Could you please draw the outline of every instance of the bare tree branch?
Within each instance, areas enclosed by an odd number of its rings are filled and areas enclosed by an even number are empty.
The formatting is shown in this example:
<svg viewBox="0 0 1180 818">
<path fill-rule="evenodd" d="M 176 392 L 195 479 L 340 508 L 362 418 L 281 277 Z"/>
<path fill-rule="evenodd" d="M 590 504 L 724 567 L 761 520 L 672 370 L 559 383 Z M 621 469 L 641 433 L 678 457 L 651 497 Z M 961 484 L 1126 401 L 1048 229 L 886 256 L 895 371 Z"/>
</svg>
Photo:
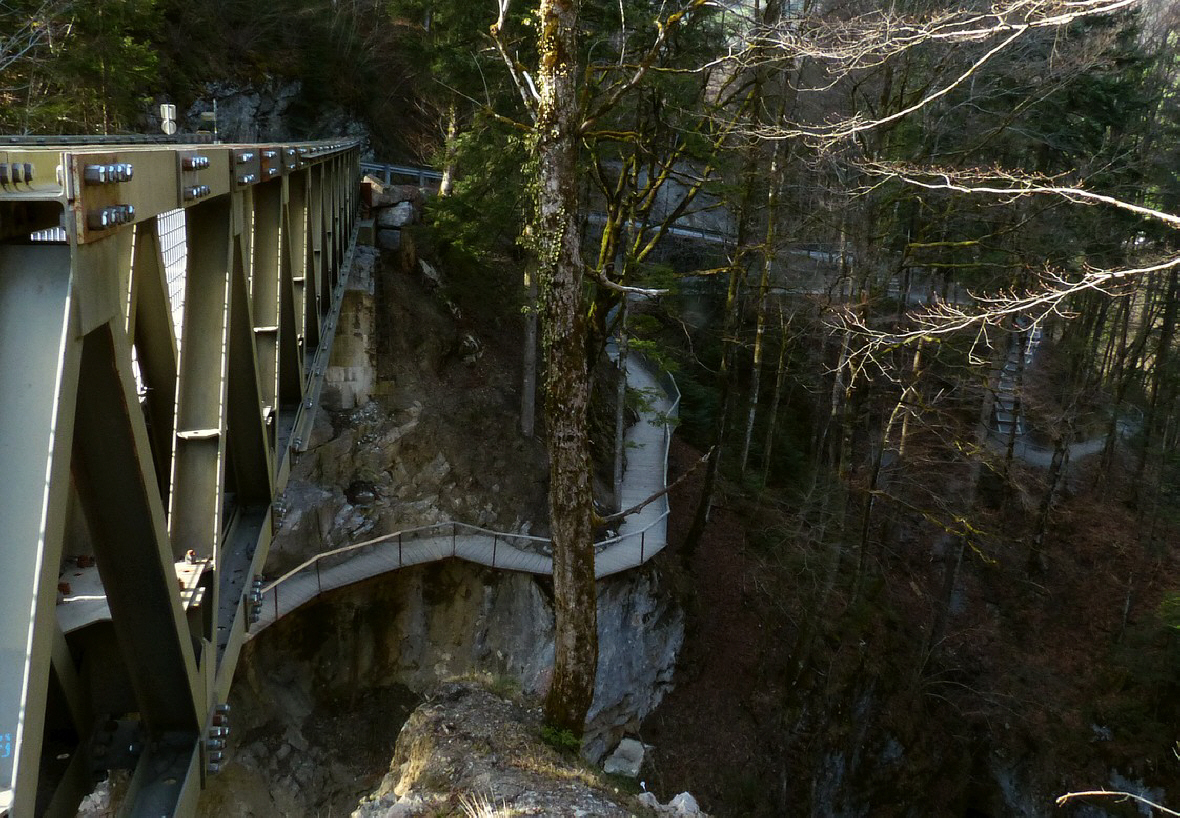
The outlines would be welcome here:
<svg viewBox="0 0 1180 818">
<path fill-rule="evenodd" d="M 860 166 L 868 173 L 879 177 L 894 178 L 914 186 L 930 190 L 945 190 L 968 194 L 985 194 L 1009 197 L 1009 201 L 1021 196 L 1041 194 L 1057 195 L 1076 203 L 1109 205 L 1151 219 L 1161 221 L 1173 227 L 1180 228 L 1180 216 L 1129 202 L 1074 186 L 1050 184 L 1049 180 L 1026 177 L 1002 171 L 915 169 L 881 163 L 867 163 Z M 1002 185 L 969 184 L 970 179 L 981 180 L 989 178 L 1007 183 Z M 922 176 L 931 177 L 925 181 Z"/>
<path fill-rule="evenodd" d="M 0 73 L 22 60 L 29 59 L 37 48 L 48 39 L 51 29 L 49 22 L 51 3 L 45 2 L 33 12 L 19 12 L 11 7 L 9 3 L 0 0 Z"/>
<path fill-rule="evenodd" d="M 598 105 L 595 110 L 584 118 L 582 125 L 583 132 L 591 128 L 604 115 L 615 107 L 625 94 L 637 86 L 658 58 L 668 36 L 688 15 L 711 4 L 705 0 L 689 0 L 685 7 L 671 14 L 664 20 L 656 19 L 657 34 L 655 40 L 641 59 L 630 77 L 615 86 L 605 100 Z"/>
<path fill-rule="evenodd" d="M 596 518 L 595 525 L 606 525 L 623 520 L 627 516 L 635 513 L 661 497 L 676 489 L 681 483 L 701 466 L 707 462 L 709 457 L 712 452 L 712 448 L 707 452 L 679 477 L 674 481 L 637 504 L 629 508 L 604 517 Z"/>
<path fill-rule="evenodd" d="M 819 125 L 792 123 L 771 124 L 749 129 L 748 134 L 763 139 L 803 139 L 821 148 L 904 119 L 938 101 L 976 76 L 989 61 L 1008 49 L 1025 34 L 1035 30 L 1056 28 L 1083 17 L 1106 15 L 1138 6 L 1143 0 L 1010 0 L 995 5 L 986 13 L 953 11 L 924 20 L 906 18 L 884 11 L 834 22 L 826 17 L 788 17 L 770 26 L 752 26 L 743 50 L 711 62 L 706 68 L 730 61 L 744 67 L 772 62 L 808 60 L 821 67 L 827 82 L 814 91 L 830 88 L 840 79 L 857 71 L 876 66 L 906 51 L 927 44 L 969 44 L 1001 39 L 949 80 L 894 113 L 876 118 L 857 113 Z"/>
<path fill-rule="evenodd" d="M 840 313 L 839 327 L 852 329 L 867 339 L 869 349 L 905 344 L 924 338 L 948 335 L 970 329 L 981 330 L 988 326 L 998 326 L 1004 319 L 1015 316 L 1027 316 L 1036 324 L 1052 313 L 1067 315 L 1063 305 L 1070 297 L 1091 289 L 1113 296 L 1121 295 L 1110 288 L 1116 284 L 1180 266 L 1180 255 L 1148 266 L 1112 270 L 1088 268 L 1080 279 L 1072 280 L 1055 271 L 1045 271 L 1047 286 L 1040 290 L 1021 294 L 1007 292 L 991 295 L 971 294 L 978 308 L 971 309 L 944 302 L 936 304 L 927 309 L 910 313 L 909 318 L 917 325 L 915 329 L 901 332 L 882 332 L 869 327 L 854 310 L 846 309 Z"/>
<path fill-rule="evenodd" d="M 907 50 L 929 42 L 962 43 L 980 42 L 1001 35 L 1041 28 L 1055 28 L 1081 17 L 1110 14 L 1139 5 L 1142 0 L 1011 0 L 996 4 L 986 14 L 957 9 L 920 20 L 882 11 L 841 20 L 789 17 L 771 26 L 752 26 L 743 50 L 722 59 L 747 64 L 762 59 L 758 52 L 778 52 L 776 60 L 806 58 L 826 63 L 831 71 L 842 74 L 877 65 Z"/>
<path fill-rule="evenodd" d="M 600 270 L 589 268 L 587 270 L 597 283 L 607 289 L 620 293 L 641 295 L 651 297 L 667 294 L 670 290 L 655 288 L 645 288 L 623 285 L 612 281 L 605 275 Z"/>
<path fill-rule="evenodd" d="M 496 21 L 489 29 L 489 35 L 508 70 L 511 77 L 525 108 L 535 120 L 537 103 L 539 102 L 539 97 L 532 79 L 528 74 L 509 53 L 503 39 L 503 31 L 509 9 L 511 4 L 511 0 L 497 0 L 498 6 L 498 16 Z"/>
<path fill-rule="evenodd" d="M 1059 806 L 1063 806 L 1072 799 L 1088 797 L 1115 797 L 1125 800 L 1130 799 L 1143 804 L 1166 815 L 1180 817 L 1180 813 L 1153 802 L 1138 794 L 1122 791 L 1093 790 L 1095 791 L 1087 791 L 1068 793 L 1057 798 L 1055 803 Z"/>
</svg>

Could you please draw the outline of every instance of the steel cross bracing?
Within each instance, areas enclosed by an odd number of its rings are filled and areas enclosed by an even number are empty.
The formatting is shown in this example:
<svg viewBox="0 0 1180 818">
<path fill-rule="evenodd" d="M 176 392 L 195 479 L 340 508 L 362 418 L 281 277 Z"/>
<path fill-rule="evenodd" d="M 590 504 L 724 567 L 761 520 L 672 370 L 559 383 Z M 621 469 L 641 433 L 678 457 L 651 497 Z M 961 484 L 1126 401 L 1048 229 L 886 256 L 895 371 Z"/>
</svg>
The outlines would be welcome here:
<svg viewBox="0 0 1180 818">
<path fill-rule="evenodd" d="M 304 441 L 340 299 L 357 207 L 358 148 L 343 142 L 290 145 L 0 146 L 0 620 L 0 816 L 71 815 L 99 775 L 119 767 L 131 770 L 126 815 L 191 815 L 204 777 L 217 760 L 226 698 L 247 623 L 243 598 L 266 556 L 273 529 L 272 501 L 287 479 L 289 453 Z"/>
</svg>

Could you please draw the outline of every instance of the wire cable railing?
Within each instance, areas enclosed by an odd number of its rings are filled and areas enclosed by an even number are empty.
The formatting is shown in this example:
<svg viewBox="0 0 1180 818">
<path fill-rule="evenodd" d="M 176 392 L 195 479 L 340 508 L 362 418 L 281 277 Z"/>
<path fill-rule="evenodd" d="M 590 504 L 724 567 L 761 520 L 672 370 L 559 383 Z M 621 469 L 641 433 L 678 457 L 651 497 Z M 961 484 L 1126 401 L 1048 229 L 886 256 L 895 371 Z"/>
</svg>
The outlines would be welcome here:
<svg viewBox="0 0 1180 818">
<path fill-rule="evenodd" d="M 320 553 L 268 583 L 255 584 L 251 636 L 325 592 L 402 568 L 448 558 L 461 559 L 488 567 L 537 574 L 552 574 L 552 540 L 541 536 L 500 532 L 456 521 L 450 521 L 406 529 Z M 629 450 L 627 471 L 623 479 L 654 472 L 659 475 L 657 491 L 667 486 L 669 448 L 681 395 L 673 377 L 639 353 L 630 354 L 627 363 L 629 385 L 645 388 L 655 385 L 660 393 L 641 410 L 641 417 L 628 434 L 648 438 Z M 616 534 L 595 542 L 595 574 L 599 579 L 644 564 L 666 546 L 669 500 L 667 493 L 639 511 Z M 650 443 L 659 443 L 658 448 L 646 449 Z"/>
</svg>

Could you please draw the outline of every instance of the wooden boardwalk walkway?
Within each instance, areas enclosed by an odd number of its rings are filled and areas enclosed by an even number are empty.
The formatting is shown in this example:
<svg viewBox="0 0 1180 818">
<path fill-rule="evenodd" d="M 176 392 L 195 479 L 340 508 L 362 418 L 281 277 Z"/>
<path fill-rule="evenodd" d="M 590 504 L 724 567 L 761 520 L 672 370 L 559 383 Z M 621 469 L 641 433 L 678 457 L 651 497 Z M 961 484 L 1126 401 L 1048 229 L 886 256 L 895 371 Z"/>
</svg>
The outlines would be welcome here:
<svg viewBox="0 0 1180 818">
<path fill-rule="evenodd" d="M 250 627 L 248 638 L 325 592 L 405 567 L 451 558 L 462 559 L 494 568 L 540 574 L 552 574 L 551 542 L 545 538 L 494 532 L 454 521 L 395 533 L 320 554 L 263 587 L 259 620 Z M 680 395 L 670 376 L 658 374 L 653 365 L 633 353 L 626 363 L 628 385 L 647 396 L 639 420 L 625 434 L 627 462 L 621 489 L 621 507 L 632 508 L 666 486 L 668 448 Z M 596 574 L 599 578 L 639 566 L 665 547 L 667 536 L 668 498 L 664 496 L 624 520 L 617 535 L 596 544 Z"/>
</svg>

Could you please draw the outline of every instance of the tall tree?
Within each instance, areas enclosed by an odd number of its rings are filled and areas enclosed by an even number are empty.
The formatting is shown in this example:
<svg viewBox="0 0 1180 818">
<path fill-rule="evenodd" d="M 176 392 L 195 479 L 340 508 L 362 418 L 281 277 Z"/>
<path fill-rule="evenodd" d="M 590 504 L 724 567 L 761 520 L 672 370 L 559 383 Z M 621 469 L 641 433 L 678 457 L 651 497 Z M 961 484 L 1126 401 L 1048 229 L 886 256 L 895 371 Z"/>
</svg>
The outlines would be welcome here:
<svg viewBox="0 0 1180 818">
<path fill-rule="evenodd" d="M 545 438 L 550 460 L 549 510 L 553 547 L 553 570 L 556 616 L 554 677 L 545 703 L 546 721 L 580 736 L 592 701 L 597 664 L 597 612 L 591 520 L 592 502 L 588 428 L 589 385 L 585 344 L 586 325 L 582 299 L 581 237 L 577 171 L 581 121 L 578 100 L 578 0 L 541 0 L 538 7 L 538 59 L 536 117 L 533 136 L 536 162 L 536 230 L 542 347 L 546 364 L 544 382 L 546 418 Z"/>
<path fill-rule="evenodd" d="M 597 599 L 594 569 L 590 441 L 588 431 L 592 370 L 606 341 L 605 315 L 631 289 L 627 283 L 635 262 L 647 256 L 655 240 L 647 230 L 659 187 L 674 175 L 671 168 L 684 151 L 684 139 L 669 139 L 661 159 L 651 159 L 647 142 L 637 148 L 649 157 L 646 175 L 624 161 L 618 177 L 621 189 L 630 184 L 630 195 L 614 195 L 615 210 L 607 212 L 603 243 L 617 242 L 625 263 L 617 270 L 615 251 L 599 251 L 597 265 L 583 261 L 581 158 L 583 144 L 631 142 L 611 121 L 652 69 L 678 50 L 672 41 L 706 4 L 703 0 L 690 0 L 641 30 L 640 46 L 628 54 L 634 32 L 627 28 L 627 4 L 594 4 L 595 20 L 583 20 L 583 0 L 540 0 L 529 22 L 536 30 L 534 71 L 530 72 L 518 59 L 519 49 L 506 38 L 510 0 L 500 0 L 498 17 L 491 29 L 492 38 L 533 121 L 525 127 L 532 160 L 534 216 L 525 238 L 535 250 L 544 373 L 545 439 L 550 461 L 549 503 L 556 616 L 554 677 L 544 706 L 548 723 L 581 736 L 592 699 L 597 666 Z M 605 35 L 616 24 L 618 60 L 590 65 L 582 52 L 581 31 L 584 26 Z M 701 187 L 693 183 L 675 205 L 655 221 L 658 235 L 683 213 Z M 620 236 L 630 233 L 633 241 L 624 249 Z M 601 181 L 606 173 L 599 163 L 594 171 Z M 638 230 L 627 229 L 638 219 Z"/>
<path fill-rule="evenodd" d="M 24 132 L 118 133 L 136 129 L 147 108 L 146 99 L 157 82 L 157 59 L 151 42 L 158 32 L 159 14 L 154 0 L 115 0 L 89 5 L 53 0 L 34 2 L 11 0 L 0 3 L 0 24 L 6 32 L 0 36 L 0 123 L 5 129 Z"/>
</svg>

